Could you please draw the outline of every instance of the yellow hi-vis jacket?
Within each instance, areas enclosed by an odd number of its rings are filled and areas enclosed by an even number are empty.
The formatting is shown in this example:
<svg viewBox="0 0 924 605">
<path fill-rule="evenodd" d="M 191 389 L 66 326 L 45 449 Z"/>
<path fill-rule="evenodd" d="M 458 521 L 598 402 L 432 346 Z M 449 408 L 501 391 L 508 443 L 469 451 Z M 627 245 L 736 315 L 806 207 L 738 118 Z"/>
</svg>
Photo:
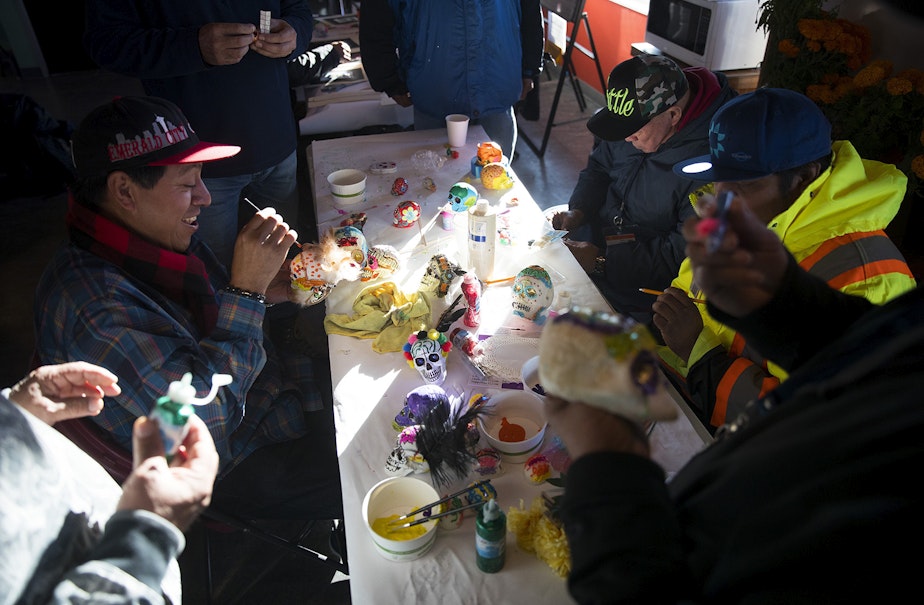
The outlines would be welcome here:
<svg viewBox="0 0 924 605">
<path fill-rule="evenodd" d="M 883 231 L 897 213 L 906 191 L 907 177 L 893 165 L 862 159 L 848 141 L 836 141 L 833 146 L 834 153 L 831 166 L 812 182 L 787 210 L 773 218 L 768 225 L 805 270 L 845 293 L 864 297 L 876 304 L 881 304 L 915 287 L 915 279 L 900 251 Z M 748 402 L 763 396 L 786 378 L 786 372 L 750 348 L 741 335 L 711 318 L 704 305 L 698 305 L 704 325 L 686 364 L 665 346 L 659 352 L 668 372 L 675 373 L 695 411 L 706 426 L 714 428 L 734 419 Z M 706 297 L 694 282 L 690 262 L 685 259 L 671 285 L 701 299 Z"/>
</svg>

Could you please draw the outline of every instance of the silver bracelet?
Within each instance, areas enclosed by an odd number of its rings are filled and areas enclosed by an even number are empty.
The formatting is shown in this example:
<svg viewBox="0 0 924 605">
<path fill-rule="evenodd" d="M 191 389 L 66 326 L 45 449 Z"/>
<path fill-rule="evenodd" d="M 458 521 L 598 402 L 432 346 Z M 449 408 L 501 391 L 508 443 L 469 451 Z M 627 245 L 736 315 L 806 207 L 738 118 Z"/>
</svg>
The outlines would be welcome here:
<svg viewBox="0 0 924 605">
<path fill-rule="evenodd" d="M 221 289 L 225 292 L 254 300 L 266 306 L 266 297 L 262 294 L 241 289 L 233 286 L 228 285 Z"/>
</svg>

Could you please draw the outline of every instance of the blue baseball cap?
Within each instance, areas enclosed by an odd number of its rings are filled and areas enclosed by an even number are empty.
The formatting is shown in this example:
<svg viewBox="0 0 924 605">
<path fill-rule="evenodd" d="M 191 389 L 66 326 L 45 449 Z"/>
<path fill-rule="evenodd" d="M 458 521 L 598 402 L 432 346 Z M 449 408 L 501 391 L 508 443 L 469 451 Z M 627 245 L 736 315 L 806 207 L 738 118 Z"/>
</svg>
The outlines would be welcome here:
<svg viewBox="0 0 924 605">
<path fill-rule="evenodd" d="M 806 164 L 831 152 L 831 125 L 817 105 L 807 97 L 795 91 L 777 88 L 762 88 L 736 97 L 718 109 L 711 120 L 709 132 L 710 154 L 693 158 L 674 164 L 673 171 L 679 176 L 705 182 L 729 182 L 756 179 Z"/>
</svg>

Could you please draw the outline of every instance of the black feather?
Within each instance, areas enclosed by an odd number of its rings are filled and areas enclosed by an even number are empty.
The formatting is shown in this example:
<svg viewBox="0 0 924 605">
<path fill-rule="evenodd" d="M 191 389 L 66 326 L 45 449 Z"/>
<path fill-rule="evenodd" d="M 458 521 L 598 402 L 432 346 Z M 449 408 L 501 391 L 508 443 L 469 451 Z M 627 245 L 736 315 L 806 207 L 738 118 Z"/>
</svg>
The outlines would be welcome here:
<svg viewBox="0 0 924 605">
<path fill-rule="evenodd" d="M 454 322 L 465 312 L 465 307 L 458 309 L 454 309 L 461 301 L 463 296 L 460 292 L 452 303 L 440 316 L 436 325 L 436 329 L 441 332 L 446 332 L 453 322 Z"/>
<path fill-rule="evenodd" d="M 455 405 L 435 405 L 420 422 L 421 428 L 417 434 L 417 448 L 429 465 L 434 485 L 437 487 L 451 483 L 455 479 L 465 478 L 470 472 L 476 459 L 474 445 L 478 434 L 473 422 L 483 413 L 485 399 L 483 398 L 470 406 L 462 400 Z M 473 430 L 475 437 L 469 435 Z"/>
</svg>

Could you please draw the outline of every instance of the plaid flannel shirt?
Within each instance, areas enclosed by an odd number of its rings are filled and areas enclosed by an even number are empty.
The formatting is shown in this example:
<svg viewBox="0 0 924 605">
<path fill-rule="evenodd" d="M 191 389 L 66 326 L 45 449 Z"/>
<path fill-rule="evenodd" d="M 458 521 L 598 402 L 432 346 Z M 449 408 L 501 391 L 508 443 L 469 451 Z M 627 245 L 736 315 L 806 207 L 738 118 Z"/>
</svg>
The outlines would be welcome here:
<svg viewBox="0 0 924 605">
<path fill-rule="evenodd" d="M 35 302 L 35 329 L 38 360 L 43 364 L 82 360 L 101 365 L 117 375 L 122 392 L 118 397 L 107 397 L 102 413 L 93 419 L 130 449 L 133 420 L 149 412 L 157 399 L 167 393 L 168 385 L 190 371 L 199 396 L 209 390 L 213 373 L 231 374 L 234 382 L 220 389 L 214 401 L 195 410 L 209 428 L 221 458 L 221 476 L 262 445 L 290 440 L 306 434 L 304 412 L 322 408 L 310 358 L 292 354 L 282 359 L 263 332 L 264 306 L 257 301 L 218 290 L 227 283 L 227 274 L 204 244 L 195 237 L 189 251 L 203 259 L 216 294 L 219 311 L 213 333 L 203 338 L 188 311 L 150 286 L 126 274 L 117 266 L 75 246 L 65 245 L 49 263 L 37 287 Z"/>
</svg>

